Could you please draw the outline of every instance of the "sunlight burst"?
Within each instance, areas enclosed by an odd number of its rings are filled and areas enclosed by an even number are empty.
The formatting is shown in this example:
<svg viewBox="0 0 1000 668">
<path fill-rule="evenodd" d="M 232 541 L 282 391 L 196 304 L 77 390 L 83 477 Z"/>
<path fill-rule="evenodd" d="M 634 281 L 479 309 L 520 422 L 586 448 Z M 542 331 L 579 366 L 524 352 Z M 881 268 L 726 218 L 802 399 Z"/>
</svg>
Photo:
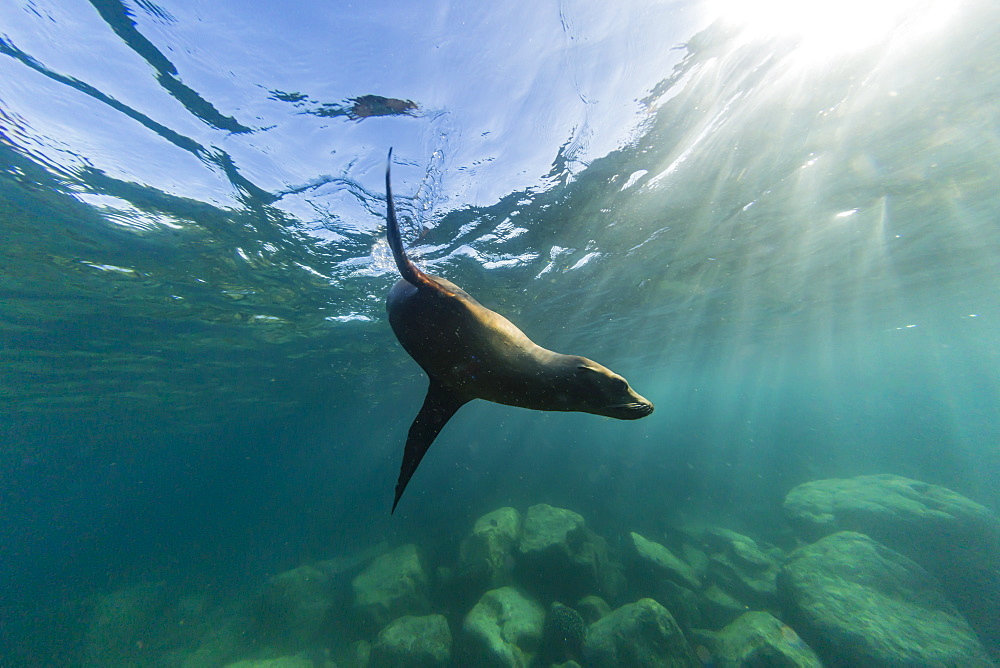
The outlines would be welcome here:
<svg viewBox="0 0 1000 668">
<path fill-rule="evenodd" d="M 747 38 L 760 38 L 776 36 L 799 36 L 802 40 L 801 48 L 809 52 L 830 56 L 871 46 L 887 39 L 898 29 L 905 26 L 908 32 L 921 32 L 941 25 L 948 16 L 955 11 L 958 0 L 716 0 L 714 5 L 718 15 L 745 29 Z"/>
</svg>

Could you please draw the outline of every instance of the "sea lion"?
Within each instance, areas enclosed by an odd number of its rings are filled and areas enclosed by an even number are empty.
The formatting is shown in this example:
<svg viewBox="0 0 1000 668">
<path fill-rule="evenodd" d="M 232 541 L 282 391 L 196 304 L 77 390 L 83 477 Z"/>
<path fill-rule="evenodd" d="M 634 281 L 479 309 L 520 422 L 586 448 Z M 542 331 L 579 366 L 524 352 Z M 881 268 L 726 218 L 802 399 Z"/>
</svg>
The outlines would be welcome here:
<svg viewBox="0 0 1000 668">
<path fill-rule="evenodd" d="M 461 406 L 476 398 L 503 404 L 545 411 L 578 411 L 621 419 L 639 419 L 653 412 L 653 404 L 632 390 L 625 378 L 587 358 L 556 353 L 538 346 L 505 317 L 485 307 L 453 282 L 422 272 L 407 257 L 401 241 L 390 182 L 391 148 L 386 169 L 387 217 L 387 239 L 402 278 L 391 288 L 387 300 L 388 321 L 401 345 L 423 369 L 431 381 L 423 404 L 409 430 L 392 508 L 393 513 L 405 488 L 438 433 Z"/>
</svg>

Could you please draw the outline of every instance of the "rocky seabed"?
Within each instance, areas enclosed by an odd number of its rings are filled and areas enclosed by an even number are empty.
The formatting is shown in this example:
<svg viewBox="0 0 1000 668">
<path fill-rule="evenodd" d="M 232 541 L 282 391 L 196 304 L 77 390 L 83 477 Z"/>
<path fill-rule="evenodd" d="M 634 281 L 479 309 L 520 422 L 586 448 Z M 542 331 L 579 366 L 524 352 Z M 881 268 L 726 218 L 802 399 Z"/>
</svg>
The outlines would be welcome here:
<svg viewBox="0 0 1000 668">
<path fill-rule="evenodd" d="M 992 511 L 946 488 L 892 475 L 810 481 L 791 490 L 784 501 L 785 519 L 794 537 L 784 549 L 719 526 L 673 527 L 656 536 L 627 531 L 610 545 L 574 511 L 539 503 L 526 509 L 500 508 L 478 518 L 448 563 L 431 563 L 419 545 L 380 546 L 354 558 L 312 562 L 274 576 L 250 600 L 214 606 L 196 596 L 173 598 L 155 584 L 117 590 L 94 601 L 84 660 L 87 665 L 227 666 L 231 668 L 495 667 L 770 666 L 993 666 L 1000 655 L 1000 521 Z"/>
</svg>

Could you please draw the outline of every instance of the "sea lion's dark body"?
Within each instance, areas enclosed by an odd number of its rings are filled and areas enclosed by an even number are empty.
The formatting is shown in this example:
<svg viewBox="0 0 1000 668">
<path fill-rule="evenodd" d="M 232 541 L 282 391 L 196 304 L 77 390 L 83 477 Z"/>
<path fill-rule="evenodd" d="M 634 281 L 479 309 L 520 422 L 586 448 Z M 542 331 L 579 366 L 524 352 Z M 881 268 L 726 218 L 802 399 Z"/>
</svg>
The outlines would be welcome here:
<svg viewBox="0 0 1000 668">
<path fill-rule="evenodd" d="M 388 319 L 401 345 L 429 376 L 430 384 L 424 404 L 410 429 L 393 505 L 393 511 L 415 469 L 442 427 L 462 405 L 475 398 L 537 410 L 586 412 L 622 419 L 637 419 L 652 413 L 653 405 L 631 389 L 625 379 L 587 358 L 556 353 L 536 345 L 505 317 L 485 307 L 452 282 L 422 272 L 406 257 L 399 234 L 387 166 L 386 172 L 388 237 L 397 266 L 404 277 L 393 286 L 387 300 Z"/>
<path fill-rule="evenodd" d="M 558 354 L 536 345 L 506 318 L 484 307 L 455 284 L 439 277 L 425 274 L 441 291 L 422 290 L 401 279 L 390 292 L 387 302 L 390 324 L 403 347 L 431 378 L 448 388 L 458 397 L 467 400 L 478 398 L 498 403 L 540 410 L 575 411 L 593 395 L 592 388 L 582 388 L 579 378 L 581 365 L 599 366 L 585 358 Z"/>
</svg>

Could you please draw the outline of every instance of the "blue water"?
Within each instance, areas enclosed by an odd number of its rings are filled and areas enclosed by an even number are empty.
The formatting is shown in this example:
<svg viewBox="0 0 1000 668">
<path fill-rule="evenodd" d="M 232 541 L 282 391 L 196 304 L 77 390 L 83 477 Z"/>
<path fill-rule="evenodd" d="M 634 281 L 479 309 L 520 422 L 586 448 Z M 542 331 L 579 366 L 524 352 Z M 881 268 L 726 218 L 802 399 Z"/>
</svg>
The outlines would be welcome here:
<svg viewBox="0 0 1000 668">
<path fill-rule="evenodd" d="M 24 1 L 0 6 L 0 592 L 4 665 L 80 664 L 92 597 L 141 582 L 231 599 L 302 563 L 415 540 L 432 555 L 450 555 L 478 516 L 499 506 L 547 503 L 577 511 L 603 536 L 709 521 L 777 543 L 784 534 L 780 503 L 790 488 L 809 480 L 888 472 L 946 486 L 994 510 L 1000 509 L 1000 191 L 1000 14 L 992 2 L 916 3 L 870 43 L 812 51 L 808 34 L 751 31 L 696 0 L 602 7 L 563 3 L 511 3 L 489 9 L 437 1 L 353 5 L 125 0 Z M 626 423 L 580 414 L 545 414 L 478 402 L 462 409 L 427 455 L 394 516 L 388 514 L 406 430 L 422 400 L 426 378 L 395 341 L 384 315 L 384 296 L 397 278 L 384 238 L 383 160 L 395 145 L 394 186 L 411 255 L 423 268 L 454 281 L 547 348 L 589 356 L 620 372 L 658 408 L 648 419 Z"/>
</svg>

